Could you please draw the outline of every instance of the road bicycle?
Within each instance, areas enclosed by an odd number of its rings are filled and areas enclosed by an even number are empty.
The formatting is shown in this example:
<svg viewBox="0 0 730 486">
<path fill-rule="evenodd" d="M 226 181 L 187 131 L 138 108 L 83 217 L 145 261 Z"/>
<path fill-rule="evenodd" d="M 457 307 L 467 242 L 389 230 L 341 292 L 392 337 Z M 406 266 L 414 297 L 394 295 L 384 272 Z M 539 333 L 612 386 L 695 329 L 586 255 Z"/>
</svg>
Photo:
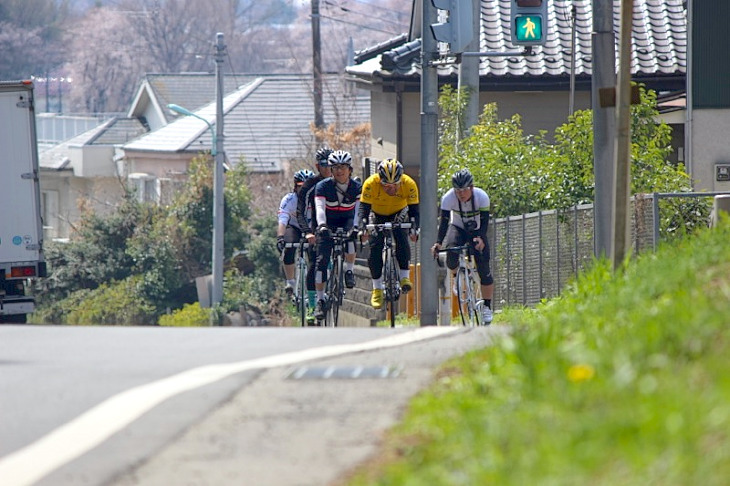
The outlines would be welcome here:
<svg viewBox="0 0 730 486">
<path fill-rule="evenodd" d="M 295 286 L 293 295 L 293 299 L 302 327 L 307 325 L 308 306 L 309 307 L 306 284 L 306 277 L 308 269 L 307 258 L 307 252 L 309 245 L 306 239 L 302 239 L 297 243 L 286 243 L 284 248 L 296 248 L 297 252 Z"/>
<path fill-rule="evenodd" d="M 459 312 L 462 324 L 465 326 L 479 326 L 482 318 L 481 313 L 481 309 L 482 303 L 480 294 L 481 288 L 476 278 L 477 272 L 471 245 L 468 244 L 439 250 L 439 253 L 459 253 L 459 264 L 456 270 L 454 286 L 455 291 L 459 305 Z M 443 266 L 443 263 L 437 259 L 439 266 Z"/>
<path fill-rule="evenodd" d="M 378 224 L 367 224 L 366 227 L 369 232 L 384 232 L 383 265 L 384 297 L 386 304 L 386 308 L 390 313 L 390 317 L 391 327 L 395 327 L 395 321 L 400 297 L 403 292 L 400 285 L 399 266 L 394 253 L 393 234 L 393 230 L 398 229 L 411 229 L 412 223 L 385 222 Z"/>
<path fill-rule="evenodd" d="M 345 293 L 344 275 L 345 271 L 344 266 L 345 245 L 351 240 L 343 228 L 338 228 L 331 236 L 333 243 L 333 249 L 330 263 L 331 267 L 325 289 L 325 308 L 326 312 L 325 316 L 324 325 L 328 327 L 337 327 L 339 314 L 339 310 L 342 304 Z"/>
</svg>

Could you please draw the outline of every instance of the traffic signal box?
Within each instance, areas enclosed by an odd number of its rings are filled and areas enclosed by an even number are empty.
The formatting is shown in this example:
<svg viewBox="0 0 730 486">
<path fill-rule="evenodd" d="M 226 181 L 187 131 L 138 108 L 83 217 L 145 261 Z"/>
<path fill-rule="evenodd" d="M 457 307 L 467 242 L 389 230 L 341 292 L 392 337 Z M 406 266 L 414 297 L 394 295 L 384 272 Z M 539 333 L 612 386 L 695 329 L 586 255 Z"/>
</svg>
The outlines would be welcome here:
<svg viewBox="0 0 730 486">
<path fill-rule="evenodd" d="M 479 0 L 431 0 L 433 5 L 438 9 L 448 11 L 448 19 L 444 22 L 431 24 L 431 29 L 436 40 L 440 42 L 448 43 L 450 52 L 454 54 L 462 53 L 474 36 L 473 17 L 473 1 Z"/>
<path fill-rule="evenodd" d="M 547 13 L 547 4 L 548 0 L 511 0 L 511 37 L 513 45 L 523 45 L 527 46 L 544 45 L 546 41 L 548 16 Z"/>
</svg>

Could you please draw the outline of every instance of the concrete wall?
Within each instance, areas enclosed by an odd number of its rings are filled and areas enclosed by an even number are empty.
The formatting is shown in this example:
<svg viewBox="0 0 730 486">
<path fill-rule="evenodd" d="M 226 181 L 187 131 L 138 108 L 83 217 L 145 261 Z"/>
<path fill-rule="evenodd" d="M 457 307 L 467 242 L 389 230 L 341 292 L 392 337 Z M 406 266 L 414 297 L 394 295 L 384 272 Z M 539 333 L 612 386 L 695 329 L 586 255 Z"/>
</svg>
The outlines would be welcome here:
<svg viewBox="0 0 730 486">
<path fill-rule="evenodd" d="M 730 109 L 694 109 L 692 113 L 691 131 L 688 135 L 690 139 L 691 153 L 688 168 L 695 184 L 695 191 L 730 191 L 730 181 L 716 181 L 716 175 L 717 165 L 730 165 L 730 145 L 727 140 L 730 135 Z"/>
<path fill-rule="evenodd" d="M 42 198 L 42 211 L 45 239 L 65 239 L 71 236 L 73 225 L 77 224 L 84 210 L 91 210 L 99 214 L 107 214 L 117 207 L 122 198 L 124 191 L 119 179 L 115 177 L 102 177 L 88 178 L 76 177 L 71 170 L 60 171 L 50 170 L 42 170 L 40 176 L 40 182 Z"/>
<path fill-rule="evenodd" d="M 524 133 L 537 135 L 541 130 L 547 130 L 550 136 L 557 127 L 568 121 L 569 92 L 539 92 L 483 92 L 479 95 L 482 106 L 488 103 L 497 102 L 499 119 L 506 119 L 520 113 Z M 388 157 L 396 157 L 398 137 L 397 124 L 397 97 L 395 93 L 371 91 L 372 140 L 371 149 L 373 158 L 380 159 Z M 402 117 L 402 153 L 401 160 L 408 174 L 418 179 L 420 170 L 420 135 L 421 129 L 420 110 L 420 93 L 402 93 L 403 112 Z M 590 108 L 590 92 L 577 92 L 575 99 L 575 110 L 581 110 Z"/>
</svg>

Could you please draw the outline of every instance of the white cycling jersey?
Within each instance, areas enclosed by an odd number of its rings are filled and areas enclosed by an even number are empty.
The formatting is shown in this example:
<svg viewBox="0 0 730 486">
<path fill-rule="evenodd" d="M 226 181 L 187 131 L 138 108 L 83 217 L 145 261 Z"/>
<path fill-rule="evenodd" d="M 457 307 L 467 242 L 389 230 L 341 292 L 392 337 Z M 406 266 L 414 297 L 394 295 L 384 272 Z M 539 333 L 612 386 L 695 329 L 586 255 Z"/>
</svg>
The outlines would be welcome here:
<svg viewBox="0 0 730 486">
<path fill-rule="evenodd" d="M 472 198 L 463 204 L 459 201 L 453 188 L 448 191 L 442 198 L 441 203 L 441 210 L 446 210 L 451 212 L 451 216 L 450 223 L 462 229 L 466 229 L 465 222 L 472 221 L 476 222 L 475 230 L 480 229 L 481 220 L 480 215 L 482 211 L 488 211 L 490 207 L 490 201 L 489 197 L 485 191 L 479 188 L 474 187 L 472 191 Z"/>
<path fill-rule="evenodd" d="M 280 204 L 278 212 L 278 222 L 286 226 L 291 226 L 300 229 L 299 223 L 296 216 L 298 198 L 296 192 L 290 192 L 283 197 Z"/>
</svg>

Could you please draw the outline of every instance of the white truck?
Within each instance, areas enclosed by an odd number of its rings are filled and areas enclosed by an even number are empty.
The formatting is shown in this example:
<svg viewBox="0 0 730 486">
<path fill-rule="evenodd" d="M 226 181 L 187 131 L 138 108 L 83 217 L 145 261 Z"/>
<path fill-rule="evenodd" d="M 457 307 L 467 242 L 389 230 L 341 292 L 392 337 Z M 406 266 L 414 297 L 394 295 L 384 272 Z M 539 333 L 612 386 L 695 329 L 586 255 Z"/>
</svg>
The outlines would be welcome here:
<svg viewBox="0 0 730 486">
<path fill-rule="evenodd" d="M 26 323 L 27 315 L 35 310 L 35 300 L 29 293 L 30 280 L 46 276 L 46 265 L 43 253 L 43 230 L 41 214 L 41 199 L 39 179 L 39 164 L 37 144 L 33 84 L 29 81 L 0 81 L 0 209 L 0 278 L 0 323 Z"/>
</svg>

